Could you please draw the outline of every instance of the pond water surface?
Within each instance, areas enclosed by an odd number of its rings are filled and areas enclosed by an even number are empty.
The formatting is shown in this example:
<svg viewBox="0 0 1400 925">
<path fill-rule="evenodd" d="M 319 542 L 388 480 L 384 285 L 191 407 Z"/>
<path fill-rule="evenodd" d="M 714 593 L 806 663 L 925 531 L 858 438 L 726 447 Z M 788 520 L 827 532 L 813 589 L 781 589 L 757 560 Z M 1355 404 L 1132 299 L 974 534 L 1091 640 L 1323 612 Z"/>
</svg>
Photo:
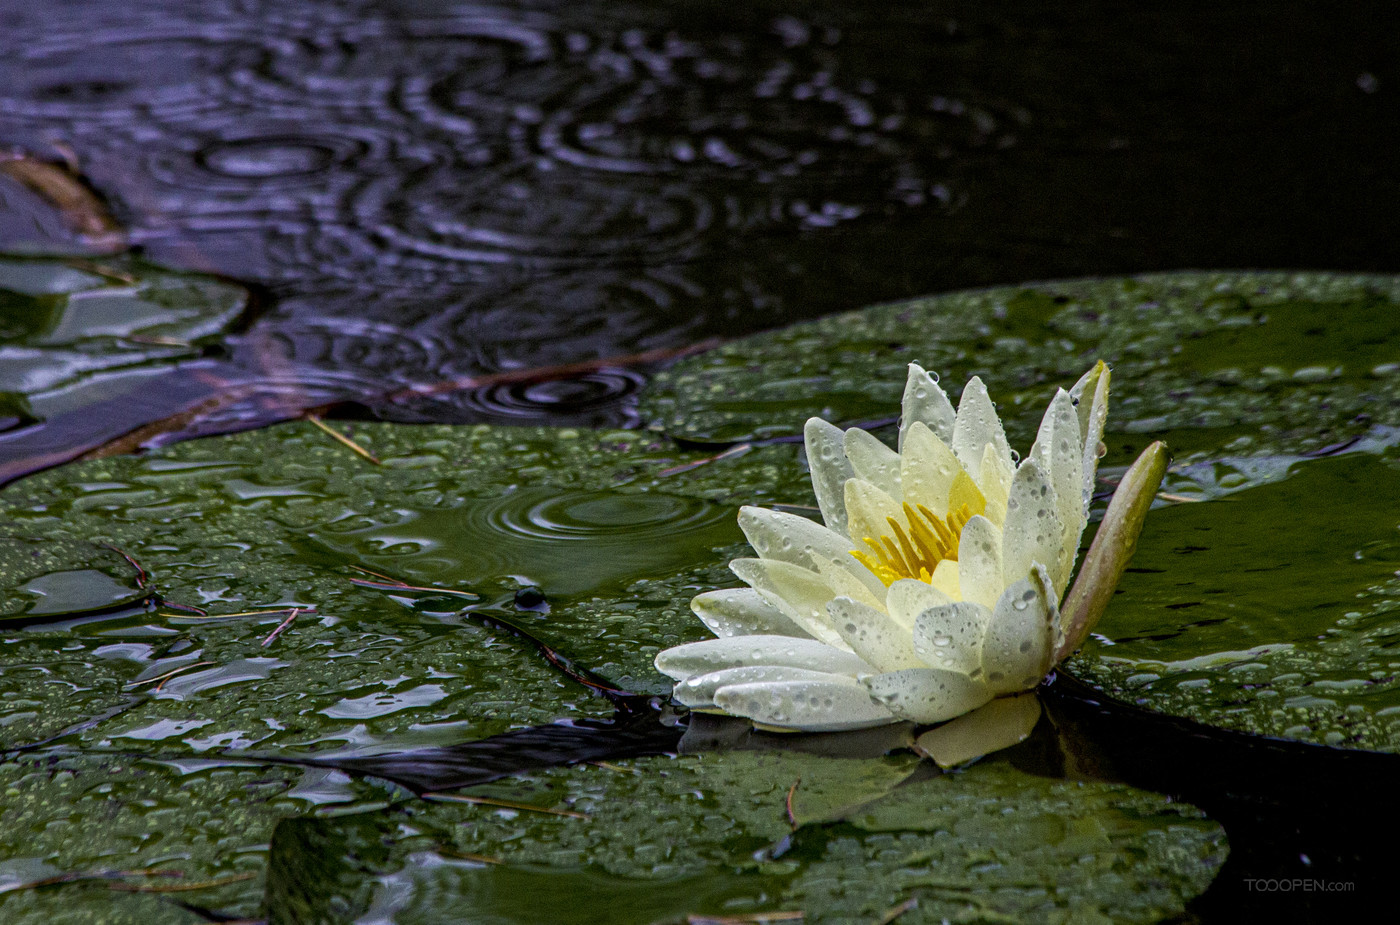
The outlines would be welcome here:
<svg viewBox="0 0 1400 925">
<path fill-rule="evenodd" d="M 1350 843 L 1363 816 L 1374 833 L 1391 824 L 1386 757 L 1358 749 L 1333 756 L 1096 704 L 1103 696 L 1066 678 L 1047 689 L 1047 721 L 1017 751 L 945 780 L 902 766 L 884 741 L 858 747 L 860 772 L 755 742 L 678 760 L 683 725 L 647 698 L 666 689 L 648 665 L 657 648 L 687 637 L 689 595 L 725 583 L 738 504 L 810 504 L 794 445 L 759 446 L 724 470 L 704 461 L 746 438 L 791 435 L 792 397 L 820 393 L 849 421 L 886 417 L 895 407 L 802 373 L 736 401 L 652 377 L 693 348 L 875 303 L 994 284 L 1201 267 L 1397 273 L 1400 24 L 1390 4 L 1110 4 L 583 2 L 464 3 L 205 0 L 45 4 L 0 0 L 0 151 L 77 170 L 105 204 L 135 255 L 113 256 L 16 174 L 0 172 L 0 253 L 69 255 L 68 263 L 4 260 L 0 290 L 0 482 L 96 451 L 87 463 L 8 487 L 0 552 L 7 701 L 0 724 L 7 829 L 0 847 L 0 917 L 10 921 L 300 921 L 661 922 L 806 908 L 809 921 L 915 921 L 964 918 L 1319 916 L 1365 895 L 1394 853 Z M 1304 299 L 1188 342 L 1171 367 L 1126 390 L 1125 424 L 1110 441 L 1109 472 L 1150 436 L 1169 433 L 1191 456 L 1173 486 L 1221 499 L 1234 489 L 1201 475 L 1219 465 L 1260 489 L 1341 440 L 1367 440 L 1363 454 L 1307 469 L 1236 519 L 1213 504 L 1170 513 L 1152 565 L 1181 559 L 1186 536 L 1232 525 L 1248 535 L 1190 563 L 1218 574 L 1251 562 L 1285 574 L 1295 561 L 1268 546 L 1276 511 L 1332 497 L 1337 555 L 1304 522 L 1292 541 L 1318 563 L 1280 630 L 1277 586 L 1257 572 L 1190 610 L 1140 572 L 1124 588 L 1146 600 L 1115 632 L 1137 659 L 1180 660 L 1176 635 L 1215 652 L 1363 633 L 1378 675 L 1353 695 L 1382 715 L 1394 686 L 1386 664 L 1396 517 L 1369 509 L 1363 485 L 1394 501 L 1395 302 L 1382 285 L 1339 306 Z M 1060 383 L 1093 318 L 1050 323 L 1062 302 L 1010 299 L 1001 329 L 946 337 L 950 372 L 982 372 L 1011 390 Z M 104 454 L 286 421 L 311 410 L 354 421 L 541 426 L 568 430 L 351 431 L 387 464 L 374 470 L 307 424 L 136 460 Z M 869 810 L 825 808 L 792 833 L 781 807 L 794 778 L 821 793 L 901 791 Z M 1255 894 L 1254 877 L 1356 879 L 1348 896 Z M 522 811 L 411 799 L 449 784 Z M 169 869 L 207 887 L 181 894 L 118 872 Z M 1135 668 L 1095 677 L 1121 696 L 1161 681 Z M 1257 398 L 1211 416 L 1215 390 L 1239 386 Z M 931 820 L 910 809 L 944 800 L 968 811 Z M 840 870 L 866 869 L 885 892 L 848 885 Z M 999 829 L 1005 805 L 1026 807 L 1024 828 Z M 1332 782 L 1337 817 L 1306 800 Z M 1342 595 L 1382 602 L 1354 615 Z M 594 900 L 561 910 L 549 893 Z M 1239 459 L 1276 459 L 1267 477 Z"/>
</svg>

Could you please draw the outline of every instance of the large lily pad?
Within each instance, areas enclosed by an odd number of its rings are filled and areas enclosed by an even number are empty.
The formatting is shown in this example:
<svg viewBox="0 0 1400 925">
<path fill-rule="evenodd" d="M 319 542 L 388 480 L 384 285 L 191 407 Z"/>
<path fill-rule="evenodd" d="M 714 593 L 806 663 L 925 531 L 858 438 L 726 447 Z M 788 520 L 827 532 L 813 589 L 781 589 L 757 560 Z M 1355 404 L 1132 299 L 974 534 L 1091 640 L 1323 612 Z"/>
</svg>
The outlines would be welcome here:
<svg viewBox="0 0 1400 925">
<path fill-rule="evenodd" d="M 1164 711 L 1238 729 L 1340 746 L 1400 751 L 1400 579 L 1400 510 L 1377 499 L 1400 497 L 1400 466 L 1391 458 L 1358 453 L 1294 464 L 1288 479 L 1252 488 L 1211 504 L 1182 504 L 1155 511 L 1113 607 L 1099 627 L 1099 635 L 1071 665 L 1073 671 L 1122 697 Z"/>
<path fill-rule="evenodd" d="M 1215 451 L 1233 441 L 1236 450 L 1285 445 L 1289 451 L 1312 449 L 1361 433 L 1375 423 L 1400 424 L 1400 368 L 1393 346 L 1400 338 L 1400 278 L 1309 273 L 1231 273 L 1209 272 L 1044 283 L 950 294 L 871 308 L 743 339 L 684 361 L 662 375 L 645 396 L 642 411 L 667 432 L 689 440 L 724 443 L 798 432 L 808 415 L 851 421 L 881 418 L 896 410 L 909 361 L 939 372 L 954 388 L 975 373 L 985 379 L 1013 439 L 1028 444 L 1051 387 L 1071 382 L 1096 359 L 1105 359 L 1115 370 L 1110 433 L 1137 444 L 1143 435 L 1164 436 L 1178 452 Z"/>
<path fill-rule="evenodd" d="M 868 923 L 917 896 L 902 922 L 999 918 L 1042 921 L 1154 921 L 1177 910 L 1210 882 L 1226 854 L 1221 831 L 1193 809 L 1127 787 L 1043 779 L 995 763 L 908 784 L 863 807 L 845 823 L 791 830 L 786 808 L 790 786 L 821 789 L 826 781 L 871 781 L 901 771 L 887 759 L 824 759 L 802 754 L 737 752 L 639 760 L 620 767 L 563 769 L 470 792 L 585 818 L 447 804 L 410 805 L 399 818 L 326 820 L 320 840 L 344 843 L 340 868 L 358 872 L 361 880 L 318 868 L 319 882 L 341 884 L 343 901 L 367 903 L 367 918 L 408 923 L 438 921 L 444 909 L 470 922 L 647 925 L 699 916 L 802 910 L 813 923 Z M 397 840 L 390 858 L 382 858 L 372 898 L 366 892 L 363 858 L 392 831 L 415 833 Z M 304 896 L 275 865 L 268 877 L 279 898 Z M 272 903 L 272 921 L 297 921 L 306 911 Z"/>
</svg>

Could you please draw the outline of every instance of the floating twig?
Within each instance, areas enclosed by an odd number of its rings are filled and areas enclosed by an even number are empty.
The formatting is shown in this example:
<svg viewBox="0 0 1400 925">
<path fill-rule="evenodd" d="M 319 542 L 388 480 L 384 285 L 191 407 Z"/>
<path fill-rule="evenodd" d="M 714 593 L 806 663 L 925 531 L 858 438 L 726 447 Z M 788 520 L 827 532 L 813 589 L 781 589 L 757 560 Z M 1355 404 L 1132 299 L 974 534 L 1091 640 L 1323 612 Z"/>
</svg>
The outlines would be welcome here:
<svg viewBox="0 0 1400 925">
<path fill-rule="evenodd" d="M 906 913 L 916 908 L 918 904 L 918 897 L 913 897 L 897 905 L 886 911 L 876 923 L 876 925 L 889 925 Z"/>
<path fill-rule="evenodd" d="M 415 591 L 456 596 L 471 600 L 479 600 L 481 596 L 471 592 L 435 587 L 410 585 L 404 582 L 358 566 L 350 566 L 354 570 L 375 576 L 379 581 L 352 578 L 348 580 L 353 584 L 378 590 L 392 590 Z"/>
<path fill-rule="evenodd" d="M 317 413 L 308 412 L 303 415 L 304 419 L 373 464 L 382 465 L 381 460 L 369 451 L 348 437 L 326 424 Z"/>
<path fill-rule="evenodd" d="M 746 454 L 754 447 L 752 443 L 740 443 L 716 455 L 665 469 L 658 473 L 657 477 L 666 477 L 688 471 L 721 460 Z"/>
<path fill-rule="evenodd" d="M 195 345 L 186 340 L 167 336 L 134 334 L 125 336 L 124 340 L 134 343 L 156 346 L 165 346 L 189 349 L 193 349 Z M 134 278 L 128 278 L 134 283 Z"/>
<path fill-rule="evenodd" d="M 142 590 L 146 590 L 149 580 L 149 575 L 136 559 L 122 550 L 108 543 L 100 543 L 99 546 L 106 548 L 116 553 L 124 559 L 137 573 L 136 577 L 138 588 Z"/>
<path fill-rule="evenodd" d="M 785 808 L 790 827 L 795 831 L 799 826 L 793 807 L 793 802 L 795 794 L 801 782 L 801 777 L 799 776 L 787 792 L 785 800 Z"/>
<path fill-rule="evenodd" d="M 77 454 L 76 459 L 84 461 L 137 453 L 158 438 L 176 433 L 226 407 L 254 393 L 253 387 L 248 385 L 235 385 L 219 381 L 209 383 L 211 387 L 224 390 L 192 402 L 182 410 L 146 424 L 140 425 L 120 435 Z M 69 460 L 56 458 L 43 460 L 23 471 L 29 471 Z"/>
<path fill-rule="evenodd" d="M 216 663 L 212 661 L 199 661 L 176 668 L 162 675 L 134 682 L 127 685 L 128 689 L 134 689 L 141 686 L 152 683 L 159 682 L 163 685 L 164 681 L 178 674 L 197 667 L 210 666 Z M 160 689 L 159 685 L 156 690 Z"/>
<path fill-rule="evenodd" d="M 212 613 L 204 612 L 196 618 L 209 620 L 280 614 L 285 614 L 292 610 L 299 610 L 303 613 L 315 613 L 315 607 L 300 607 L 294 608 L 283 607 L 230 613 Z"/>
<path fill-rule="evenodd" d="M 161 893 L 186 892 L 209 889 L 254 879 L 258 874 L 251 872 L 247 872 L 206 881 L 161 885 L 117 883 L 110 884 L 108 889 L 126 892 Z"/>
<path fill-rule="evenodd" d="M 788 911 L 760 912 L 717 916 L 698 914 L 691 914 L 686 917 L 687 925 L 767 925 L 767 923 L 788 922 L 805 922 L 805 913 L 799 910 Z"/>
<path fill-rule="evenodd" d="M 182 604 L 162 599 L 160 603 L 160 607 L 181 612 L 185 615 L 203 618 L 210 616 L 207 610 L 191 605 Z"/>
<path fill-rule="evenodd" d="M 292 608 L 288 616 L 261 642 L 261 646 L 265 648 L 271 645 L 271 643 L 289 627 L 301 611 L 301 608 Z"/>
<path fill-rule="evenodd" d="M 0 886 L 0 894 L 40 888 L 54 885 L 101 880 L 114 880 L 127 877 L 166 877 L 179 878 L 184 874 L 177 870 L 156 870 L 117 870 L 82 872 L 71 872 L 31 881 Z"/>
<path fill-rule="evenodd" d="M 633 774 L 634 775 L 640 773 L 636 768 L 628 768 L 605 761 L 599 760 L 585 762 L 588 764 L 619 773 Z"/>
<path fill-rule="evenodd" d="M 531 812 L 581 819 L 589 819 L 588 815 L 572 811 L 482 797 L 477 797 L 439 792 L 429 792 L 422 795 L 426 800 L 464 803 Z"/>
<path fill-rule="evenodd" d="M 135 286 L 138 281 L 136 277 L 124 271 L 103 263 L 78 257 L 68 257 L 63 262 L 68 266 L 129 286 Z M 133 336 L 127 339 L 135 339 Z"/>
</svg>

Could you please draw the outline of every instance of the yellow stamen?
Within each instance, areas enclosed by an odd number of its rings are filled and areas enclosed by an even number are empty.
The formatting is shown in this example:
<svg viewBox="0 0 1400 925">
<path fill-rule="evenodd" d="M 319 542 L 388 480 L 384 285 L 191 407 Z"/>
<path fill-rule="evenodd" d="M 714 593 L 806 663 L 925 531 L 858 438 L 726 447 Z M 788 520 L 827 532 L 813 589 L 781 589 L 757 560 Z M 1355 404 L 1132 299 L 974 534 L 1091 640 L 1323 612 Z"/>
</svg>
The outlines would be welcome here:
<svg viewBox="0 0 1400 925">
<path fill-rule="evenodd" d="M 986 507 L 975 484 L 968 480 L 972 493 L 955 483 L 953 495 L 968 498 L 941 518 L 921 504 L 916 508 L 906 503 L 902 506 L 908 528 L 893 516 L 885 518 L 894 536 L 864 537 L 864 542 L 870 551 L 852 550 L 851 555 L 868 568 L 887 586 L 898 580 L 912 578 L 929 583 L 940 560 L 958 560 L 958 544 L 961 531 L 974 514 L 971 502 L 981 501 L 980 507 Z"/>
</svg>

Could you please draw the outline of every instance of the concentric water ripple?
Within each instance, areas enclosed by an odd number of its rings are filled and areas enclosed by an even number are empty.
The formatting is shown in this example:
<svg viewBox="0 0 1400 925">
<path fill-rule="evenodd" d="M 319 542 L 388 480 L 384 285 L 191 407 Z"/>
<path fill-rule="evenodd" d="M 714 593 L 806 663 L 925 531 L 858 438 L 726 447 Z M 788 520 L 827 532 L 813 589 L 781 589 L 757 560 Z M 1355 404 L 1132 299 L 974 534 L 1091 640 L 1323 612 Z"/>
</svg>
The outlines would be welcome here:
<svg viewBox="0 0 1400 925">
<path fill-rule="evenodd" d="M 1006 144 L 1015 119 L 984 107 L 933 104 L 840 69 L 837 33 L 787 17 L 754 34 L 707 23 L 682 32 L 651 11 L 511 11 L 475 6 L 456 9 L 215 2 L 106 8 L 76 31 L 31 16 L 31 41 L 0 40 L 18 59 L 5 103 L 14 140 L 39 147 L 58 129 L 155 258 L 259 278 L 319 313 L 345 299 L 359 313 L 414 311 L 413 300 L 437 314 L 493 312 L 500 300 L 545 340 L 565 341 L 583 329 L 598 353 L 628 352 L 658 328 L 685 333 L 698 304 L 764 303 L 763 280 L 786 275 L 761 269 L 747 292 L 712 292 L 713 262 L 733 259 L 736 235 L 820 230 L 894 209 L 943 206 L 951 179 L 939 164 L 953 151 Z M 575 300 L 566 307 L 520 300 L 521 271 L 587 275 L 544 285 Z M 611 292 L 625 289 L 638 310 L 613 314 Z M 636 279 L 660 270 L 682 277 L 659 288 Z M 522 338 L 510 354 L 532 355 L 542 341 Z M 368 304 L 360 292 L 414 294 Z M 447 319 L 443 330 L 482 329 Z M 764 261 L 761 251 L 745 253 L 745 265 Z"/>
<path fill-rule="evenodd" d="M 1271 16 L 1222 21 L 1205 30 L 1145 9 L 1115 20 L 1041 22 L 1018 10 L 914 3 L 722 7 L 632 2 L 511 5 L 352 0 L 133 0 L 122 5 L 81 0 L 66 6 L 7 4 L 0 36 L 0 141 L 56 161 L 73 157 L 151 259 L 264 283 L 281 303 L 259 326 L 291 343 L 276 376 L 364 389 L 625 354 L 721 333 L 742 333 L 880 300 L 982 283 L 1187 265 L 1391 265 L 1360 228 L 1384 227 L 1394 184 L 1365 170 L 1338 175 L 1337 146 L 1353 146 L 1356 164 L 1383 164 L 1395 132 L 1373 116 L 1380 40 L 1355 41 L 1357 14 Z M 318 344 L 346 318 L 362 318 L 420 343 L 418 349 Z M 1305 254 L 1296 234 L 1251 233 L 1301 224 L 1317 228 Z M 1130 60 L 1161 80 L 1144 92 L 1123 69 Z M 1183 47 L 1223 49 L 1182 70 Z M 1333 50 L 1325 73 L 1310 64 L 1321 41 Z M 239 369 L 265 368 L 258 356 L 236 358 Z M 1368 222 L 1314 218 L 1350 211 Z M 1292 128 L 1280 144 L 1279 112 Z"/>
<path fill-rule="evenodd" d="M 415 581 L 457 587 L 504 581 L 540 587 L 550 600 L 590 596 L 606 589 L 621 590 L 640 578 L 660 578 L 691 565 L 714 549 L 740 540 L 732 509 L 696 499 L 653 493 L 626 493 L 602 491 L 562 491 L 556 488 L 524 487 L 498 497 L 466 500 L 458 507 L 400 511 L 398 522 L 362 527 L 352 515 L 345 520 L 353 529 L 342 534 L 331 529 L 316 534 L 317 540 L 356 556 L 369 567 Z"/>
</svg>

